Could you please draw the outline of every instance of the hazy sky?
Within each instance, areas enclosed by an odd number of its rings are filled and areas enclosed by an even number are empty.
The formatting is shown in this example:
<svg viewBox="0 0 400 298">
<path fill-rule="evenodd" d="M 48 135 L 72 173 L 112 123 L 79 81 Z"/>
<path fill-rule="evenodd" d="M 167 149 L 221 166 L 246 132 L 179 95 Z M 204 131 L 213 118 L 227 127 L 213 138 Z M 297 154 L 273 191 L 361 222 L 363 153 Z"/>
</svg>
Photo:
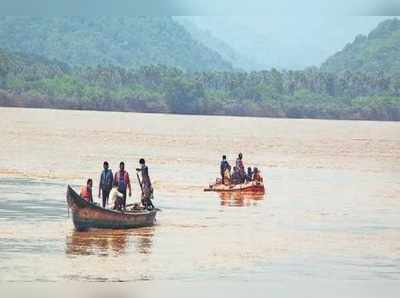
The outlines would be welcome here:
<svg viewBox="0 0 400 298">
<path fill-rule="evenodd" d="M 357 34 L 368 34 L 380 22 L 389 17 L 380 17 L 319 16 L 300 15 L 296 16 L 242 16 L 220 17 L 187 17 L 199 27 L 208 30 L 214 35 L 227 43 L 237 51 L 265 66 L 283 68 L 299 69 L 309 66 L 318 65 L 331 55 L 344 47 L 347 43 L 352 42 Z"/>
<path fill-rule="evenodd" d="M 139 15 L 143 16 L 154 15 L 213 15 L 224 16 L 245 15 L 249 16 L 253 15 L 325 15 L 400 15 L 400 0 L 297 0 L 248 0 L 244 1 L 240 0 L 125 0 L 42 0 L 0 0 L 0 15 L 56 16 L 84 15 L 89 16 L 130 16 Z"/>
<path fill-rule="evenodd" d="M 182 3 L 188 11 L 195 11 L 198 15 L 231 16 L 239 15 L 256 16 L 299 16 L 304 15 L 339 16 L 361 16 L 396 15 L 400 15 L 400 1 L 398 0 L 302 0 L 248 0 L 244 1 L 240 0 L 178 0 L 177 3 Z"/>
<path fill-rule="evenodd" d="M 173 15 L 202 16 L 206 17 L 195 17 L 195 21 L 200 27 L 209 29 L 217 37 L 227 43 L 243 56 L 248 56 L 264 67 L 293 68 L 301 68 L 312 65 L 318 65 L 346 44 L 352 41 L 357 34 L 366 34 L 382 19 L 381 15 L 400 15 L 400 0 L 278 0 L 161 0 L 116 0 L 112 1 L 102 0 L 1 0 L 0 5 L 0 15 L 61 16 L 79 15 L 84 16 L 138 16 Z M 355 15 L 362 16 L 373 15 L 376 17 L 349 17 Z"/>
</svg>

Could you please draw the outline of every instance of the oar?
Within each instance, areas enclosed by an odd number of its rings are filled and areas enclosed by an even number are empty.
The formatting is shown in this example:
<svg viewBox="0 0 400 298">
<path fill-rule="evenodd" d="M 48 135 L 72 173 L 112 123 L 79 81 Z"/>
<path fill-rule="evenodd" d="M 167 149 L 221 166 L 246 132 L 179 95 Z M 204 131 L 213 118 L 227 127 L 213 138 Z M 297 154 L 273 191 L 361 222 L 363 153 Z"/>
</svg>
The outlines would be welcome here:
<svg viewBox="0 0 400 298">
<path fill-rule="evenodd" d="M 136 174 L 141 190 L 143 196 L 143 187 L 139 176 L 137 172 Z M 128 204 L 124 207 L 132 206 L 135 204 Z"/>
<path fill-rule="evenodd" d="M 141 190 L 143 196 L 144 194 L 142 183 L 138 174 L 137 172 L 136 174 Z"/>
</svg>

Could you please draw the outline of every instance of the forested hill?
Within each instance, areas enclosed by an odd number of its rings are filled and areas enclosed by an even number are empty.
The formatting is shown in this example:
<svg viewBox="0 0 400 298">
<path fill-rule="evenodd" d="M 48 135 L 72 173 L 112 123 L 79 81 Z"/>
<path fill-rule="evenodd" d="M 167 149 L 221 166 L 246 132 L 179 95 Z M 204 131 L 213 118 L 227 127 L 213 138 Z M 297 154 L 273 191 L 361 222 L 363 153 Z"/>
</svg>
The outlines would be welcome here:
<svg viewBox="0 0 400 298">
<path fill-rule="evenodd" d="M 70 70 L 69 66 L 67 64 L 52 60 L 47 59 L 40 56 L 23 54 L 21 53 L 13 53 L 3 49 L 0 49 L 0 88 L 5 87 L 5 84 L 11 77 L 14 78 L 18 77 L 19 80 L 24 81 L 33 81 L 64 74 Z"/>
<path fill-rule="evenodd" d="M 303 71 L 280 71 L 275 70 L 254 72 L 214 72 L 188 73 L 176 68 L 159 65 L 151 65 L 129 70 L 122 67 L 110 66 L 82 67 L 69 67 L 63 63 L 38 57 L 0 51 L 0 106 L 102 110 L 196 114 L 253 116 L 266 117 L 350 119 L 387 120 L 400 121 L 400 74 L 370 73 L 328 73 L 310 69 Z"/>
<path fill-rule="evenodd" d="M 396 18 L 382 21 L 373 31 L 366 36 L 362 35 L 358 35 L 353 42 L 345 46 L 343 50 L 330 57 L 321 67 L 321 71 L 336 72 L 347 71 L 358 72 L 373 72 L 382 71 L 388 73 L 400 73 L 400 20 Z"/>
<path fill-rule="evenodd" d="M 155 64 L 177 67 L 187 71 L 232 70 L 231 64 L 223 59 L 220 54 L 192 38 L 191 34 L 181 25 L 169 17 L 77 17 L 38 18 L 30 17 L 0 17 L 0 47 L 11 51 L 43 56 L 49 59 L 56 59 L 72 66 L 83 65 L 112 65 L 127 68 L 137 68 L 144 65 Z"/>
<path fill-rule="evenodd" d="M 7 47 L 0 51 L 0 106 L 126 111 L 272 117 L 344 119 L 387 120 L 400 121 L 400 88 L 399 55 L 393 55 L 398 49 L 397 41 L 399 20 L 392 20 L 383 23 L 355 46 L 356 42 L 346 48 L 343 52 L 354 55 L 347 57 L 342 67 L 328 72 L 315 68 L 298 71 L 281 71 L 275 70 L 246 72 L 234 70 L 217 54 L 193 40 L 181 25 L 176 24 L 171 18 L 116 18 L 110 19 L 62 18 L 49 19 L 17 18 L 0 18 L 0 47 Z M 364 58 L 367 52 L 379 66 L 372 71 L 365 65 L 375 65 L 368 62 L 358 68 L 347 66 L 356 61 Z M 230 71 L 214 71 L 215 66 L 226 67 Z M 376 51 L 366 50 L 371 44 L 375 45 Z M 122 32 L 116 29 L 122 27 L 131 29 Z M 347 48 L 358 48 L 354 52 Z M 9 51 L 15 48 L 19 53 Z M 173 47 L 169 42 L 174 41 Z"/>
</svg>

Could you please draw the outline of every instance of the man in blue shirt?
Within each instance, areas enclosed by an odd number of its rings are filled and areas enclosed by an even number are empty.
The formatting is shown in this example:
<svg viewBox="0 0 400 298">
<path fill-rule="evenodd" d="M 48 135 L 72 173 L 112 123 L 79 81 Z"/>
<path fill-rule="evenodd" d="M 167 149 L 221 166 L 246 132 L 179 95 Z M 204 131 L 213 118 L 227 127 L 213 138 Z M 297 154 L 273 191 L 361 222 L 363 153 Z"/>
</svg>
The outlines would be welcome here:
<svg viewBox="0 0 400 298">
<path fill-rule="evenodd" d="M 107 161 L 104 161 L 103 166 L 103 170 L 100 177 L 99 191 L 98 195 L 99 199 L 102 193 L 102 205 L 104 209 L 108 201 L 109 195 L 113 185 L 113 174 L 111 170 Z"/>
<path fill-rule="evenodd" d="M 224 185 L 225 181 L 224 181 L 225 179 L 225 173 L 227 169 L 230 173 L 231 167 L 226 159 L 226 155 L 223 155 L 222 158 L 222 160 L 220 164 L 220 173 L 222 178 L 222 182 Z"/>
</svg>

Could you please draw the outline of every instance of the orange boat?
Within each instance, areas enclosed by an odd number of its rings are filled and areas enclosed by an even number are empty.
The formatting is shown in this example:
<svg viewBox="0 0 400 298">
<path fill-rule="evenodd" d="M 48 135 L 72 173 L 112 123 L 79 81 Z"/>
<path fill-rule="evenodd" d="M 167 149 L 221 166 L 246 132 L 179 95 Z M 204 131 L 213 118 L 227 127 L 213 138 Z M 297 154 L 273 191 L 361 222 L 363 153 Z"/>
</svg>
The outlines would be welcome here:
<svg viewBox="0 0 400 298">
<path fill-rule="evenodd" d="M 216 183 L 212 184 L 209 185 L 209 187 L 204 189 L 204 191 L 226 192 L 238 192 L 253 193 L 264 194 L 265 190 L 263 182 L 256 181 L 252 181 L 241 184 L 233 184 L 227 185 L 223 184 L 221 180 L 217 179 Z"/>
</svg>

